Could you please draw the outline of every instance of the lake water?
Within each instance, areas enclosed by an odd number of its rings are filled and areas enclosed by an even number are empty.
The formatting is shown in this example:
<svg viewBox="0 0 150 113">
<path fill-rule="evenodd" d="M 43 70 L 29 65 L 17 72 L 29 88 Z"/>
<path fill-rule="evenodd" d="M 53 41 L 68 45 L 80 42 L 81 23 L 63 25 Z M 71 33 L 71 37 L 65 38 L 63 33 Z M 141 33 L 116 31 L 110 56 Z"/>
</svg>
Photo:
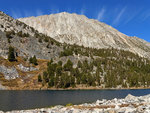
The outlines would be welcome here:
<svg viewBox="0 0 150 113">
<path fill-rule="evenodd" d="M 7 91 L 1 90 L 0 93 L 0 110 L 7 111 L 12 110 L 29 109 L 46 107 L 56 105 L 65 105 L 69 103 L 78 104 L 85 103 L 94 102 L 99 99 L 108 99 L 119 98 L 123 98 L 129 94 L 131 94 L 137 96 L 142 96 L 148 94 L 150 94 L 150 89 L 140 89 L 136 90 L 66 90 L 58 91 L 54 90 L 36 91 Z"/>
</svg>

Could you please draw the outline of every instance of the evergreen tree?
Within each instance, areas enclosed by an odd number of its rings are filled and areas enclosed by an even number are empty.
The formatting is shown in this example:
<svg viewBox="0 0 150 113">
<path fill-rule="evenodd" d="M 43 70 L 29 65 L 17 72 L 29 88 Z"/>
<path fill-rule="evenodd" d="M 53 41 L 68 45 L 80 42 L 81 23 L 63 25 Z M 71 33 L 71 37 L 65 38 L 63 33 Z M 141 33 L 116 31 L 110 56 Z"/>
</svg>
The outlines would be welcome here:
<svg viewBox="0 0 150 113">
<path fill-rule="evenodd" d="M 33 63 L 33 58 L 31 56 L 29 59 L 29 63 Z"/>
<path fill-rule="evenodd" d="M 48 74 L 45 70 L 43 73 L 43 78 L 46 83 L 49 81 L 48 76 Z"/>
<path fill-rule="evenodd" d="M 58 64 L 60 66 L 62 66 L 62 61 L 59 61 Z"/>
<path fill-rule="evenodd" d="M 62 72 L 62 67 L 60 66 L 59 65 L 56 69 L 56 75 L 60 76 Z"/>
<path fill-rule="evenodd" d="M 35 54 L 32 60 L 34 65 L 38 65 L 37 60 Z"/>
<path fill-rule="evenodd" d="M 77 66 L 79 67 L 77 68 L 82 68 L 82 64 L 80 60 L 79 59 Z"/>
<path fill-rule="evenodd" d="M 38 82 L 42 82 L 42 79 L 40 73 L 38 76 Z"/>
<path fill-rule="evenodd" d="M 54 78 L 54 86 L 57 87 L 58 87 L 59 80 L 59 76 L 55 75 L 57 76 Z"/>
<path fill-rule="evenodd" d="M 69 59 L 65 65 L 64 66 L 64 70 L 67 71 L 71 71 L 73 67 L 73 64 L 70 59 Z"/>
<path fill-rule="evenodd" d="M 32 57 L 30 57 L 29 62 L 35 65 L 38 65 L 37 60 L 35 55 Z"/>
<path fill-rule="evenodd" d="M 10 46 L 9 49 L 8 56 L 8 60 L 11 62 L 16 61 L 15 55 L 14 52 L 14 48 Z"/>
<path fill-rule="evenodd" d="M 54 78 L 55 77 L 51 76 L 48 84 L 49 87 L 53 87 L 54 85 Z"/>
</svg>

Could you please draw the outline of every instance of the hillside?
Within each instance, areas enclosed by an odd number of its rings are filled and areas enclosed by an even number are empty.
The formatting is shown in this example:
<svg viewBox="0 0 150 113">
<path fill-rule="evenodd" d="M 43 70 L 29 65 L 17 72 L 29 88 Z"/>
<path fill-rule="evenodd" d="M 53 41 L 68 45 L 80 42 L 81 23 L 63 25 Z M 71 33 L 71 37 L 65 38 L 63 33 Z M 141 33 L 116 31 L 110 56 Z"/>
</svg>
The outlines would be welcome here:
<svg viewBox="0 0 150 113">
<path fill-rule="evenodd" d="M 1 41 L 0 50 L 0 55 L 4 57 L 5 58 L 7 58 L 8 47 L 11 45 L 11 46 L 15 47 L 17 52 L 19 56 L 22 56 L 27 57 L 35 55 L 39 58 L 44 59 L 50 59 L 50 57 L 58 56 L 58 54 L 60 47 L 58 47 L 59 43 L 49 37 L 46 36 L 42 34 L 39 34 L 38 31 L 35 30 L 31 27 L 30 27 L 23 23 L 19 21 L 14 19 L 11 17 L 7 15 L 2 12 L 0 12 L 0 43 Z M 57 51 L 54 51 L 55 50 Z"/>
<path fill-rule="evenodd" d="M 70 42 L 65 40 L 65 43 L 61 43 L 57 41 L 53 38 L 39 32 L 33 28 L 18 20 L 16 20 L 2 12 L 0 12 L 0 75 L 0 88 L 13 89 L 44 89 L 51 88 L 49 89 L 62 88 L 73 88 L 77 89 L 96 88 L 121 88 L 150 87 L 150 63 L 149 59 L 142 57 L 134 52 L 127 51 L 127 49 L 122 49 L 114 47 L 105 48 L 93 48 L 81 46 L 74 44 L 67 44 Z M 9 59 L 10 54 L 14 54 L 15 60 L 11 61 Z M 148 48 L 149 43 L 145 42 L 148 45 L 143 45 L 139 48 Z M 140 41 L 142 40 L 137 38 L 133 43 L 139 43 L 138 40 Z M 144 49 L 142 49 L 143 55 L 147 54 Z M 125 35 L 121 34 L 122 37 L 130 38 Z M 10 47 L 14 49 L 13 53 L 10 51 Z M 110 27 L 112 29 L 116 32 L 120 34 L 118 31 Z M 35 57 L 34 61 L 38 61 L 35 64 L 33 61 L 34 56 Z M 115 34 L 114 37 L 110 37 L 110 39 L 115 38 Z M 133 45 L 137 48 L 140 46 Z M 119 36 L 116 40 L 120 40 Z"/>
<path fill-rule="evenodd" d="M 33 65 L 25 61 L 24 60 L 22 57 L 17 57 L 17 62 L 9 62 L 8 60 L 1 58 L 0 63 L 0 83 L 1 85 L 0 89 L 8 89 L 13 90 L 18 89 L 16 90 L 26 89 L 30 90 L 31 89 L 40 89 L 42 85 L 43 84 L 38 83 L 37 76 L 38 74 L 42 74 L 44 69 L 46 69 L 46 65 L 48 61 L 49 60 L 38 60 L 38 66 Z"/>
<path fill-rule="evenodd" d="M 135 37 L 131 37 L 124 34 L 106 24 L 93 19 L 89 19 L 83 15 L 72 14 L 64 12 L 62 13 L 54 14 L 35 17 L 21 18 L 19 20 L 34 28 L 40 32 L 45 34 L 62 43 L 75 44 L 79 44 L 77 45 L 86 47 L 95 48 L 99 48 L 97 49 L 104 48 L 112 48 L 125 50 L 130 51 L 141 56 L 143 56 L 147 58 L 150 58 L 150 43 L 147 42 L 139 38 Z"/>
</svg>

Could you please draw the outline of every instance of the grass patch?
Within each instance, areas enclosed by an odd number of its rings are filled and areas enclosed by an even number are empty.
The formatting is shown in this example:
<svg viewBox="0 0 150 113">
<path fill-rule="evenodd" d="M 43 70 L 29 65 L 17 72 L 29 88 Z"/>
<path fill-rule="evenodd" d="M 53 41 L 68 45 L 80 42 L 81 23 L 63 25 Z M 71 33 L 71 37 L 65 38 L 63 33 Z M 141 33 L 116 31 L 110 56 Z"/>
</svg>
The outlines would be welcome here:
<svg viewBox="0 0 150 113">
<path fill-rule="evenodd" d="M 72 103 L 68 103 L 67 105 L 66 103 L 66 107 L 70 106 L 74 106 L 73 105 Z"/>
</svg>

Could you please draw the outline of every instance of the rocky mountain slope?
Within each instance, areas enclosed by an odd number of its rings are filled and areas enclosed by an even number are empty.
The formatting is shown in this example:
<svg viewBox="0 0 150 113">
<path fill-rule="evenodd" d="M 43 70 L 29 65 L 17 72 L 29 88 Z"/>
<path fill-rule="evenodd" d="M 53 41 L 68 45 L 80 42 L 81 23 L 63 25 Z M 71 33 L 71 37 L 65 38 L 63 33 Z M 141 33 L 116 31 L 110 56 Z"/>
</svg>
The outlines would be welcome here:
<svg viewBox="0 0 150 113">
<path fill-rule="evenodd" d="M 89 19 L 83 15 L 71 14 L 64 12 L 62 13 L 54 14 L 41 16 L 35 17 L 24 18 L 20 18 L 19 20 L 34 28 L 40 32 L 45 34 L 60 42 L 64 42 L 70 44 L 77 44 L 81 46 L 87 47 L 98 48 L 109 48 L 114 47 L 112 48 L 127 50 L 145 57 L 150 58 L 150 43 L 147 42 L 139 38 L 135 37 L 131 37 L 123 34 L 118 31 L 110 26 L 96 20 L 90 19 Z"/>
<path fill-rule="evenodd" d="M 9 45 L 10 46 L 12 46 L 16 48 L 16 51 L 19 56 L 28 57 L 35 55 L 39 58 L 44 59 L 51 59 L 51 57 L 59 56 L 58 55 L 58 51 L 59 53 L 61 49 L 57 45 L 59 44 L 59 43 L 52 39 L 42 34 L 39 34 L 38 31 L 37 31 L 25 24 L 17 20 L 16 20 L 2 12 L 0 12 L 0 49 L 0 56 L 7 58 Z M 57 44 L 56 46 L 56 42 Z"/>
<path fill-rule="evenodd" d="M 43 72 L 44 69 L 46 69 L 46 63 L 43 62 L 49 62 L 44 60 L 41 61 L 40 59 L 49 59 L 54 58 L 59 56 L 59 54 L 63 49 L 64 48 L 60 46 L 62 45 L 51 38 L 39 33 L 31 27 L 11 17 L 0 11 L 0 89 L 4 89 L 5 87 L 9 89 L 26 89 L 26 88 L 30 89 L 30 85 L 33 89 L 34 86 L 38 88 L 37 76 L 38 74 Z M 40 62 L 38 66 L 38 70 L 32 70 L 31 68 L 35 67 L 36 66 L 32 66 L 29 62 L 29 58 L 35 55 L 39 60 L 37 61 Z M 9 47 L 13 47 L 15 51 L 14 53 L 17 60 L 16 62 L 10 62 L 7 60 L 9 52 Z"/>
<path fill-rule="evenodd" d="M 150 61 L 146 58 L 141 57 L 135 53 L 141 54 L 146 57 L 149 53 L 149 43 L 145 42 L 138 38 L 130 37 L 126 36 L 114 29 L 109 26 L 94 20 L 90 20 L 83 16 L 79 16 L 75 14 L 62 13 L 57 15 L 63 15 L 62 18 L 66 15 L 71 15 L 64 18 L 64 21 L 70 22 L 67 24 L 62 21 L 62 26 L 58 26 L 61 32 L 67 32 L 67 34 L 61 35 L 57 35 L 52 38 L 39 32 L 32 27 L 18 20 L 16 20 L 2 12 L 0 12 L 0 89 L 6 88 L 11 89 L 34 89 L 61 88 L 75 88 L 80 89 L 93 88 L 119 88 L 150 87 Z M 95 46 L 97 49 L 82 46 L 76 45 L 78 41 L 77 38 L 82 38 L 80 42 L 87 40 L 86 41 L 87 46 L 94 43 L 92 39 L 95 39 Z M 15 60 L 11 61 L 7 59 L 10 54 L 10 47 L 14 49 L 13 53 L 16 58 Z M 72 24 L 72 19 L 67 21 L 67 18 L 74 16 L 78 16 L 74 19 L 74 25 L 70 28 L 65 29 L 64 25 L 65 26 L 71 26 L 70 21 Z M 95 27 L 97 25 L 97 29 L 101 29 L 99 34 L 105 34 L 105 37 L 100 37 L 101 35 L 96 35 L 99 36 L 98 38 L 92 36 L 96 36 Z M 37 64 L 32 63 L 31 57 L 36 56 L 37 60 Z M 65 43 L 61 43 L 55 40 L 57 36 L 58 38 L 64 39 Z M 61 25 L 61 18 L 54 21 L 54 28 L 56 27 L 55 24 L 60 23 Z M 129 49 L 133 50 L 137 50 L 133 52 L 126 51 Z M 76 22 L 80 22 L 81 25 L 76 26 Z M 71 34 L 76 34 L 77 36 L 73 38 Z M 80 35 L 78 34 L 86 34 L 81 37 L 77 37 Z M 84 26 L 81 24 L 86 22 L 88 24 Z M 77 40 L 76 44 L 73 44 L 75 39 Z M 83 20 L 77 17 L 85 18 Z M 97 46 L 97 43 L 102 44 Z M 91 38 L 87 37 L 91 35 Z M 99 48 L 105 48 L 103 49 L 98 49 Z M 121 49 L 123 49 L 127 50 L 125 51 Z M 92 24 L 88 23 L 92 22 Z M 95 23 L 93 26 L 93 22 Z M 54 32 L 58 32 L 57 30 Z M 84 40 L 82 40 L 84 36 Z"/>
</svg>

